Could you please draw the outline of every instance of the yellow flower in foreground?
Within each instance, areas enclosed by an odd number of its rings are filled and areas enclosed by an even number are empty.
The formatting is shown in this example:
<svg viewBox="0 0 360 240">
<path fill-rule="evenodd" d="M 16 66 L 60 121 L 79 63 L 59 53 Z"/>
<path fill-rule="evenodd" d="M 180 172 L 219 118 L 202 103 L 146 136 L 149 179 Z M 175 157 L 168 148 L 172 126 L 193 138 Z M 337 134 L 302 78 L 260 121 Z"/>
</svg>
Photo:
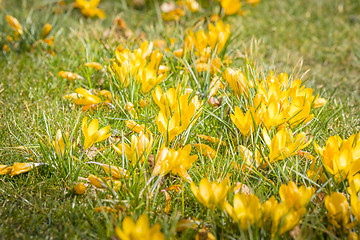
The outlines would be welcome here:
<svg viewBox="0 0 360 240">
<path fill-rule="evenodd" d="M 298 225 L 304 213 L 305 212 L 301 212 L 294 210 L 289 210 L 287 206 L 284 204 L 280 204 L 276 203 L 276 204 L 271 207 L 273 207 L 272 212 L 271 218 L 272 222 L 272 236 L 277 235 L 281 235 L 291 230 L 296 226 Z"/>
<path fill-rule="evenodd" d="M 334 175 L 336 181 L 345 180 L 343 179 L 348 178 L 350 183 L 355 174 L 360 170 L 360 134 L 353 134 L 347 139 L 343 139 L 338 136 L 332 136 L 326 141 L 326 145 L 324 147 L 320 147 L 318 144 L 314 143 L 314 147 L 317 153 L 322 157 L 322 161 L 325 168 L 330 174 Z"/>
<path fill-rule="evenodd" d="M 83 77 L 78 74 L 70 72 L 63 71 L 59 71 L 58 73 L 58 77 L 59 76 L 66 79 L 70 80 L 83 79 Z"/>
<path fill-rule="evenodd" d="M 302 211 L 306 211 L 305 208 L 308 203 L 313 195 L 314 195 L 315 189 L 310 187 L 307 188 L 304 186 L 297 187 L 295 183 L 291 181 L 286 185 L 281 185 L 279 192 L 280 197 L 283 203 L 290 209 L 294 208 L 296 210 L 302 212 Z"/>
<path fill-rule="evenodd" d="M 139 136 L 133 135 L 131 139 L 131 145 L 124 143 L 119 143 L 118 146 L 112 145 L 115 151 L 122 155 L 124 151 L 127 158 L 133 165 L 137 163 L 138 160 L 142 163 L 143 163 L 151 151 L 153 142 L 153 138 L 151 134 L 148 136 L 146 135 L 142 132 L 140 132 Z"/>
<path fill-rule="evenodd" d="M 12 176 L 27 172 L 36 167 L 37 167 L 44 164 L 42 163 L 31 163 L 33 162 L 25 163 L 17 163 L 17 162 L 13 164 L 10 174 L 10 176 Z"/>
<path fill-rule="evenodd" d="M 104 140 L 111 136 L 111 133 L 108 133 L 110 129 L 110 125 L 107 126 L 99 130 L 99 124 L 98 119 L 93 119 L 90 123 L 88 127 L 87 122 L 87 117 L 84 117 L 83 121 L 82 122 L 82 130 L 85 138 L 84 147 L 85 150 L 92 146 L 92 145 L 96 143 Z"/>
<path fill-rule="evenodd" d="M 102 65 L 100 63 L 94 62 L 88 62 L 84 64 L 85 67 L 92 68 L 97 70 L 101 70 L 102 69 Z"/>
<path fill-rule="evenodd" d="M 247 231 L 250 226 L 254 226 L 255 224 L 259 225 L 261 217 L 261 205 L 258 197 L 252 194 L 246 195 L 248 194 L 238 194 L 234 195 L 233 206 L 226 202 L 225 207 L 226 211 L 235 222 L 239 223 L 242 230 Z"/>
<path fill-rule="evenodd" d="M 294 139 L 292 131 L 282 128 L 277 132 L 275 136 L 271 140 L 266 130 L 263 130 L 263 134 L 264 140 L 270 151 L 269 156 L 269 160 L 271 163 L 277 161 L 284 159 L 290 156 L 296 155 L 297 151 L 302 150 L 310 144 L 311 140 L 306 142 L 306 133 L 300 132 Z"/>
<path fill-rule="evenodd" d="M 77 183 L 74 187 L 74 191 L 78 194 L 79 194 L 79 195 L 84 193 L 86 190 L 86 185 L 85 187 L 84 183 L 80 182 L 81 183 Z"/>
<path fill-rule="evenodd" d="M 145 215 L 141 215 L 137 221 L 136 223 L 135 223 L 130 216 L 125 217 L 122 223 L 122 229 L 119 228 L 121 227 L 116 226 L 115 230 L 117 237 L 121 239 L 122 240 L 152 240 L 150 239 L 159 240 L 165 240 L 165 237 L 161 231 L 161 226 L 157 223 L 150 227 L 149 221 L 147 216 Z"/>
<path fill-rule="evenodd" d="M 171 172 L 178 175 L 189 182 L 193 181 L 187 171 L 197 159 L 198 155 L 189 156 L 191 149 L 191 145 L 186 145 L 186 146 L 175 151 L 175 149 L 169 149 L 165 147 L 161 150 L 157 154 L 155 162 L 155 166 L 153 170 L 152 176 L 156 176 L 159 175 L 163 176 Z"/>
<path fill-rule="evenodd" d="M 337 228 L 341 228 L 346 229 L 348 226 L 350 218 L 349 205 L 349 204 L 346 197 L 343 194 L 337 192 L 333 193 L 329 196 L 329 195 L 325 197 L 325 206 L 327 210 L 328 211 L 327 216 L 331 224 Z"/>
<path fill-rule="evenodd" d="M 223 181 L 219 183 L 215 182 L 211 183 L 210 182 L 207 178 L 203 178 L 200 182 L 199 187 L 198 189 L 192 181 L 191 184 L 191 189 L 193 193 L 200 203 L 206 207 L 212 210 L 213 210 L 218 206 L 223 207 L 229 189 L 228 184 L 228 179 L 224 179 Z"/>
<path fill-rule="evenodd" d="M 8 15 L 6 15 L 6 19 L 9 24 L 13 29 L 15 31 L 19 34 L 22 35 L 23 33 L 22 27 L 16 18 L 12 16 Z"/>
<path fill-rule="evenodd" d="M 51 31 L 52 29 L 52 25 L 47 23 L 46 23 L 43 28 L 41 32 L 40 37 L 43 39 L 47 37 Z"/>
</svg>

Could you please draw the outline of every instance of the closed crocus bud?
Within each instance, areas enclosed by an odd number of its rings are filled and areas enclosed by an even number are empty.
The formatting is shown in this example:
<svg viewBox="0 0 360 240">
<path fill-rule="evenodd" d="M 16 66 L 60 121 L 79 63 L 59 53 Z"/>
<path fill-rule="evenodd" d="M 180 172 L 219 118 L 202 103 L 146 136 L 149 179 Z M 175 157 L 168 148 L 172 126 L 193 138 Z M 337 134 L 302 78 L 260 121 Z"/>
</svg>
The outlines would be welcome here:
<svg viewBox="0 0 360 240">
<path fill-rule="evenodd" d="M 146 105 L 146 101 L 142 99 L 140 102 L 141 109 L 142 107 L 143 109 Z"/>
<path fill-rule="evenodd" d="M 41 32 L 41 35 L 40 35 L 42 39 L 46 38 L 48 36 L 52 29 L 52 25 L 47 23 L 46 23 L 43 28 Z"/>
<path fill-rule="evenodd" d="M 77 183 L 74 187 L 74 191 L 78 194 L 79 194 L 79 195 L 84 193 L 86 190 L 86 185 L 85 187 L 84 183 L 80 182 L 81 183 Z"/>
</svg>

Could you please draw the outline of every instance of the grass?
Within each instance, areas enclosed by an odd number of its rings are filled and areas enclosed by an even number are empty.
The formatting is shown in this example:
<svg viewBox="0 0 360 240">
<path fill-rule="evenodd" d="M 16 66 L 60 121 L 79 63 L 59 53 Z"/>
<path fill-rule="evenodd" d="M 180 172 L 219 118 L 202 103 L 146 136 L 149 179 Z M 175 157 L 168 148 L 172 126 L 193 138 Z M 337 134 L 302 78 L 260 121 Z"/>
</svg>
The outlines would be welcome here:
<svg viewBox="0 0 360 240">
<path fill-rule="evenodd" d="M 131 118 L 124 109 L 125 99 L 134 103 L 143 98 L 135 90 L 131 93 L 117 89 L 110 81 L 109 73 L 90 73 L 81 66 L 84 62 L 95 61 L 106 65 L 114 55 L 114 51 L 119 44 L 129 47 L 136 47 L 142 40 L 175 37 L 177 47 L 181 47 L 186 28 L 203 25 L 200 14 L 187 15 L 179 24 L 162 22 L 155 7 L 136 9 L 122 1 L 116 2 L 103 0 L 101 4 L 107 15 L 106 20 L 84 18 L 78 11 L 68 7 L 60 14 L 52 14 L 52 1 L 3 1 L 0 19 L 4 19 L 6 14 L 16 16 L 31 33 L 40 32 L 44 22 L 52 23 L 55 37 L 53 58 L 43 47 L 0 53 L 0 164 L 29 161 L 30 156 L 39 163 L 50 158 L 47 152 L 42 154 L 38 136 L 54 138 L 57 129 L 74 132 L 74 136 L 80 136 L 82 117 L 89 115 L 61 97 L 72 92 L 78 87 L 89 89 L 89 81 L 94 89 L 109 89 L 119 97 L 113 102 L 115 109 L 102 109 L 89 113 L 92 118 L 99 118 L 101 126 L 111 125 L 112 133 L 123 141 L 130 138 L 130 132 L 122 121 Z M 303 76 L 306 85 L 330 101 L 325 107 L 315 111 L 315 117 L 306 129 L 322 146 L 329 137 L 337 134 L 344 138 L 360 131 L 360 91 L 359 87 L 360 57 L 360 4 L 353 0 L 316 1 L 274 0 L 261 2 L 244 17 L 227 17 L 226 21 L 231 25 L 231 40 L 227 48 L 234 58 L 232 67 L 245 69 L 245 55 L 252 59 L 258 77 L 267 76 L 270 71 L 287 72 L 293 76 Z M 161 184 L 154 187 L 154 197 L 139 197 L 148 177 L 145 173 L 130 180 L 121 179 L 123 191 L 117 191 L 117 198 L 112 192 L 90 189 L 83 195 L 75 194 L 68 179 L 44 166 L 13 178 L 0 175 L 0 219 L 0 236 L 5 239 L 23 239 L 34 238 L 108 239 L 114 237 L 114 225 L 119 225 L 125 215 L 138 216 L 145 212 L 150 216 L 151 222 L 159 222 L 166 237 L 175 237 L 174 231 L 177 221 L 185 217 L 195 217 L 201 220 L 201 228 L 205 226 L 220 239 L 232 239 L 244 236 L 248 238 L 270 237 L 258 230 L 249 235 L 236 228 L 220 209 L 214 215 L 199 203 L 191 193 L 189 185 L 174 175 L 166 177 Z M 244 139 L 231 122 L 228 112 L 234 108 L 232 99 L 224 99 L 222 106 L 216 109 L 208 107 L 204 108 L 201 119 L 172 144 L 176 145 L 199 142 L 196 133 L 222 137 L 230 144 L 227 150 L 215 144 L 211 145 L 215 150 L 218 146 L 222 154 L 210 161 L 207 157 L 193 149 L 192 153 L 200 157 L 189 172 L 196 184 L 205 176 L 215 180 L 230 172 L 232 182 L 244 182 L 263 202 L 272 195 L 277 196 L 280 185 L 289 181 L 311 185 L 306 176 L 306 167 L 302 158 L 298 156 L 276 163 L 271 170 L 246 173 L 233 169 L 230 162 L 241 158 L 235 147 L 235 141 L 247 146 L 260 140 L 260 132 L 254 135 L 254 139 Z M 336 235 L 326 228 L 326 209 L 313 200 L 300 227 L 300 234 L 305 238 L 325 238 L 346 237 L 345 232 Z M 184 67 L 165 54 L 165 58 L 173 73 L 161 86 L 171 87 L 187 78 L 191 87 L 206 95 L 210 75 L 196 73 L 200 86 L 187 74 L 179 73 Z M 171 211 L 166 215 L 162 210 L 166 203 L 161 188 L 179 183 L 184 189 L 182 194 L 172 194 Z M 133 33 L 130 39 L 120 33 L 111 32 L 108 38 L 104 37 L 113 25 L 112 21 L 117 15 L 121 16 Z M 107 149 L 95 157 L 96 161 L 122 166 L 124 160 L 111 149 Z M 157 109 L 155 106 L 147 108 L 142 118 L 154 133 L 157 128 L 154 119 Z M 90 172 L 98 176 L 103 173 L 98 167 L 78 163 L 80 177 L 87 177 Z M 56 75 L 61 70 L 79 73 L 86 79 L 72 82 L 60 78 Z M 335 185 L 329 176 L 329 181 L 321 186 L 328 193 L 335 191 L 344 191 L 344 182 Z M 105 205 L 122 209 L 118 214 L 94 212 L 94 208 Z M 5 20 L 0 23 L 2 31 L 0 45 L 5 43 L 6 32 L 12 32 Z M 145 172 L 152 167 L 148 164 L 134 168 L 127 166 L 130 172 L 136 173 L 138 167 Z M 159 135 L 155 137 L 155 150 L 160 148 L 162 140 Z M 193 238 L 197 231 L 188 231 L 181 238 Z M 25 145 L 35 152 L 35 156 L 19 148 Z M 211 17 L 211 10 L 206 10 L 204 16 Z M 308 151 L 315 153 L 311 145 Z M 288 233 L 283 238 L 291 238 Z"/>
</svg>

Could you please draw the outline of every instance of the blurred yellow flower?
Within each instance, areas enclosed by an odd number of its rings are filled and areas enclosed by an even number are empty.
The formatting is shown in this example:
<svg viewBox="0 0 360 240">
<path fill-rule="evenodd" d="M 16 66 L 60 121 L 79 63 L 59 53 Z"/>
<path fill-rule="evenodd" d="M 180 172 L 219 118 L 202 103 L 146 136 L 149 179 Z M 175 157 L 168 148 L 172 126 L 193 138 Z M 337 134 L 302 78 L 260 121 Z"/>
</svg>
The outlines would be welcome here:
<svg viewBox="0 0 360 240">
<path fill-rule="evenodd" d="M 80 9 L 82 14 L 87 17 L 94 17 L 96 16 L 105 20 L 106 16 L 102 9 L 97 8 L 100 2 L 100 0 L 76 0 L 75 4 L 74 5 L 75 7 Z"/>
<path fill-rule="evenodd" d="M 227 195 L 229 188 L 228 184 L 228 180 L 226 177 L 222 182 L 218 183 L 216 182 L 210 183 L 210 182 L 207 178 L 203 178 L 200 182 L 199 184 L 199 188 L 197 188 L 195 184 L 191 181 L 191 189 L 194 195 L 201 204 L 208 208 L 212 210 L 219 206 L 222 208 L 224 205 Z"/>
<path fill-rule="evenodd" d="M 59 76 L 61 77 L 72 81 L 78 79 L 84 79 L 83 77 L 78 74 L 70 72 L 63 71 L 59 71 L 58 73 L 58 77 Z"/>
<path fill-rule="evenodd" d="M 84 64 L 84 66 L 90 68 L 98 70 L 101 70 L 102 69 L 102 65 L 100 63 L 94 62 L 88 62 Z"/>
<path fill-rule="evenodd" d="M 233 206 L 226 202 L 225 207 L 226 211 L 235 222 L 239 223 L 240 227 L 244 231 L 248 230 L 249 227 L 255 225 L 260 226 L 261 221 L 260 221 L 262 213 L 261 212 L 261 205 L 258 197 L 252 194 L 246 195 L 248 194 L 239 194 L 239 193 L 234 196 L 233 202 Z"/>
<path fill-rule="evenodd" d="M 82 122 L 82 130 L 85 138 L 84 147 L 85 150 L 92 146 L 92 145 L 96 143 L 104 140 L 111 136 L 111 133 L 108 133 L 110 129 L 110 125 L 104 127 L 99 130 L 99 124 L 98 119 L 93 119 L 88 126 L 87 121 L 87 117 L 84 117 L 83 121 Z"/>
<path fill-rule="evenodd" d="M 12 169 L 12 167 L 10 166 L 4 165 L 0 165 L 0 175 L 6 175 L 11 173 Z"/>
<path fill-rule="evenodd" d="M 357 195 L 352 195 L 351 198 L 351 211 L 352 213 L 355 217 L 358 222 L 360 222 L 360 203 L 359 199 Z"/>
<path fill-rule="evenodd" d="M 85 187 L 84 183 L 80 182 L 81 183 L 77 183 L 74 187 L 74 191 L 78 194 L 79 194 L 79 195 L 84 193 L 86 190 L 86 185 Z"/>
<path fill-rule="evenodd" d="M 335 227 L 344 229 L 344 230 L 348 228 L 350 219 L 349 204 L 347 198 L 341 193 L 335 192 L 330 195 L 325 196 L 325 206 L 328 212 L 327 215 L 329 222 Z"/>
<path fill-rule="evenodd" d="M 181 8 L 176 8 L 176 9 L 168 11 L 169 12 L 162 12 L 161 15 L 164 21 L 174 21 L 178 22 L 181 18 L 182 17 L 183 17 L 185 13 L 184 12 Z"/>
<path fill-rule="evenodd" d="M 52 29 L 52 25 L 48 23 L 46 23 L 43 27 L 43 28 L 40 35 L 41 38 L 44 39 L 48 36 Z"/>
<path fill-rule="evenodd" d="M 240 1 L 241 0 L 219 0 L 220 2 L 221 7 L 224 9 L 226 15 L 232 15 L 236 13 L 239 13 L 240 10 L 242 5 Z"/>
<path fill-rule="evenodd" d="M 271 218 L 272 224 L 272 236 L 278 235 L 278 236 L 283 234 L 291 230 L 296 226 L 298 225 L 304 213 L 305 212 L 300 212 L 293 209 L 289 210 L 287 206 L 284 204 L 275 203 L 273 206 Z"/>
<path fill-rule="evenodd" d="M 12 16 L 8 15 L 6 15 L 6 19 L 9 24 L 13 29 L 16 32 L 21 35 L 23 34 L 22 26 L 20 24 L 16 18 Z"/>
<path fill-rule="evenodd" d="M 297 187 L 295 183 L 291 181 L 286 185 L 284 184 L 280 186 L 279 190 L 279 194 L 282 201 L 282 203 L 286 205 L 288 209 L 293 209 L 300 212 L 305 212 L 306 210 L 305 208 L 308 203 L 313 195 L 314 195 L 315 189 L 310 187 L 307 188 L 304 186 Z"/>
<path fill-rule="evenodd" d="M 115 230 L 117 237 L 123 240 L 141 240 L 148 239 L 165 240 L 165 237 L 161 231 L 161 226 L 157 223 L 150 227 L 149 221 L 147 216 L 143 214 L 139 218 L 136 223 L 135 223 L 130 216 L 125 217 L 122 223 L 122 230 L 120 227 L 116 226 Z"/>
</svg>

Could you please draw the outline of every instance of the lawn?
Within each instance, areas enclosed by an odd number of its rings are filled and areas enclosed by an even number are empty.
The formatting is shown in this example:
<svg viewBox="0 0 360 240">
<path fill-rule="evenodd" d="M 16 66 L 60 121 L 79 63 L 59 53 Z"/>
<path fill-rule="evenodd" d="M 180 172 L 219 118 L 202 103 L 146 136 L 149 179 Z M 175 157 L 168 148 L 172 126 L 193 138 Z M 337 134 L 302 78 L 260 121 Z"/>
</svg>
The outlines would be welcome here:
<svg viewBox="0 0 360 240">
<path fill-rule="evenodd" d="M 0 5 L 0 133 L 0 236 L 4 239 L 257 239 L 358 239 L 360 215 L 360 133 L 360 2 L 353 0 L 284 0 L 258 1 L 244 0 L 240 9 L 236 9 L 236 1 L 180 1 L 176 4 L 170 1 L 101 0 L 97 7 L 88 9 L 75 1 L 34 0 L 1 0 Z"/>
</svg>

